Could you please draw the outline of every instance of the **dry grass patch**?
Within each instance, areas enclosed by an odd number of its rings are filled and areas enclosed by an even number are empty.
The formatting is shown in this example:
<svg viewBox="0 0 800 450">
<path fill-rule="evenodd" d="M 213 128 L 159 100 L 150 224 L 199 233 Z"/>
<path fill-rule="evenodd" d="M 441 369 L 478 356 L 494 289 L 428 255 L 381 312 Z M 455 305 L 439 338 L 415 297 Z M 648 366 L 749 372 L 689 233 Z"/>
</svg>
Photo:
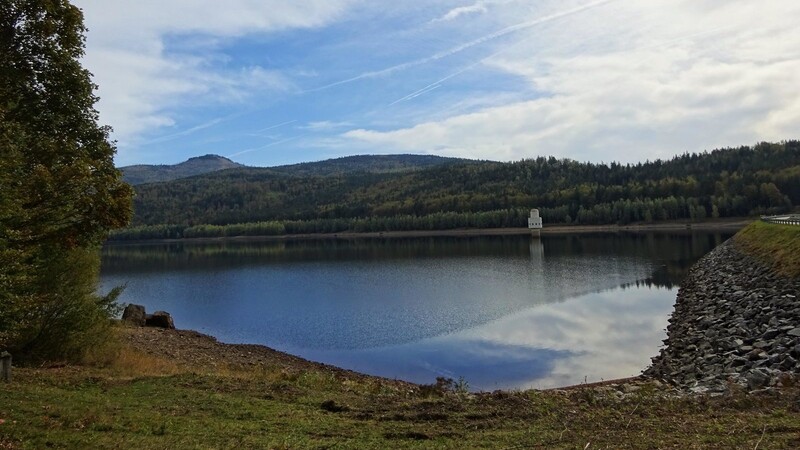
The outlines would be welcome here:
<svg viewBox="0 0 800 450">
<path fill-rule="evenodd" d="M 175 375 L 186 371 L 172 361 L 150 355 L 128 348 L 121 348 L 116 353 L 115 357 L 108 366 L 108 370 L 118 376 L 140 377 L 149 376 L 164 376 Z"/>
</svg>

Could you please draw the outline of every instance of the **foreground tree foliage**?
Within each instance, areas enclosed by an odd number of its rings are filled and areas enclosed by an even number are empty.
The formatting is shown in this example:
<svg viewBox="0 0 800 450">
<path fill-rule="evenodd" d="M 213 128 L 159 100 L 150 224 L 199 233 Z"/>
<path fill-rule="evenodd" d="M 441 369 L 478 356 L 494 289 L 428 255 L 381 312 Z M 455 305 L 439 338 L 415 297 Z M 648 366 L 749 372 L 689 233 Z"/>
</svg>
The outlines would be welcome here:
<svg viewBox="0 0 800 450">
<path fill-rule="evenodd" d="M 99 126 L 90 74 L 79 63 L 84 47 L 82 12 L 64 0 L 4 0 L 0 5 L 0 176 L 0 349 L 9 349 L 17 358 L 33 360 L 77 358 L 90 344 L 104 341 L 115 292 L 103 298 L 95 294 L 99 264 L 98 247 L 111 229 L 126 225 L 131 215 L 131 188 L 120 181 L 120 175 L 113 165 L 114 148 L 108 139 L 109 128 Z"/>
</svg>

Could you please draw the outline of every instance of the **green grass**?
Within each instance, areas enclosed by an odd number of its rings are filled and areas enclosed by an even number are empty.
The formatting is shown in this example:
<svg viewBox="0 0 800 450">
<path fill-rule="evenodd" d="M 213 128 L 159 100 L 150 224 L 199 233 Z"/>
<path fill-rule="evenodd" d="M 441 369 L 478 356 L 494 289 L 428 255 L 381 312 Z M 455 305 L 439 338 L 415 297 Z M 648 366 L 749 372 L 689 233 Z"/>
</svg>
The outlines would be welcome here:
<svg viewBox="0 0 800 450">
<path fill-rule="evenodd" d="M 755 221 L 740 231 L 734 238 L 735 242 L 749 253 L 773 267 L 777 272 L 789 277 L 800 277 L 800 226 L 773 224 L 760 221 Z"/>
<path fill-rule="evenodd" d="M 646 388 L 622 402 L 593 389 L 581 389 L 564 393 L 529 391 L 473 395 L 432 389 L 408 389 L 396 384 L 367 379 L 343 379 L 329 373 L 311 372 L 290 374 L 279 371 L 229 371 L 223 374 L 180 373 L 160 376 L 122 377 L 112 371 L 81 366 L 52 369 L 18 369 L 14 383 L 0 385 L 0 448 L 333 448 L 583 448 L 589 443 L 591 448 L 755 448 L 797 448 L 800 444 L 800 393 L 795 389 L 776 396 L 757 397 L 740 395 L 727 397 L 686 399 L 664 398 L 655 388 Z"/>
</svg>

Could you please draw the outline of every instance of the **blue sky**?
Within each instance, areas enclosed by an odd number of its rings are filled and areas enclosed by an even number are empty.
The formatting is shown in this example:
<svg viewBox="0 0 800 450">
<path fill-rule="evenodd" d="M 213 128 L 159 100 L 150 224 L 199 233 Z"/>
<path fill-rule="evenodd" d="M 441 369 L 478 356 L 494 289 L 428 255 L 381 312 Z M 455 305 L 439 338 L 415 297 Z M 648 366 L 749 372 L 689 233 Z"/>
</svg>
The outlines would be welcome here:
<svg viewBox="0 0 800 450">
<path fill-rule="evenodd" d="M 267 166 L 358 154 L 417 153 L 508 161 L 550 155 L 585 161 L 640 161 L 726 146 L 798 138 L 800 69 L 800 2 L 789 0 L 526 0 L 449 0 L 418 2 L 391 2 L 380 0 L 229 0 L 222 2 L 207 0 L 74 0 L 84 12 L 88 30 L 85 63 L 98 85 L 100 120 L 112 126 L 118 145 L 117 164 L 170 164 L 213 152 L 248 165 Z"/>
</svg>

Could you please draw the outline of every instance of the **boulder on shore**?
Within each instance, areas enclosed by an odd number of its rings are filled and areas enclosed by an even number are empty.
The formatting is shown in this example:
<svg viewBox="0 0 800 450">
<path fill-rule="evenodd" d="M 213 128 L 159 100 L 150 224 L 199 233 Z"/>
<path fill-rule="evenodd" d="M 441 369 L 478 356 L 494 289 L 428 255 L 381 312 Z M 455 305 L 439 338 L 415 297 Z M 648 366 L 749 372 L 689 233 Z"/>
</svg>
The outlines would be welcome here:
<svg viewBox="0 0 800 450">
<path fill-rule="evenodd" d="M 144 326 L 171 329 L 175 329 L 174 321 L 169 313 L 164 311 L 157 311 L 152 314 L 146 314 L 145 306 L 133 304 L 128 304 L 125 309 L 122 316 L 122 320 L 137 326 Z"/>
<path fill-rule="evenodd" d="M 175 329 L 175 325 L 171 316 L 168 312 L 162 311 L 157 311 L 150 315 L 146 315 L 146 321 L 145 325 L 151 327 L 155 327 L 169 329 Z"/>
<path fill-rule="evenodd" d="M 146 322 L 146 314 L 145 307 L 141 305 L 132 304 L 128 304 L 125 308 L 122 316 L 122 320 L 137 326 L 145 326 Z"/>
</svg>

